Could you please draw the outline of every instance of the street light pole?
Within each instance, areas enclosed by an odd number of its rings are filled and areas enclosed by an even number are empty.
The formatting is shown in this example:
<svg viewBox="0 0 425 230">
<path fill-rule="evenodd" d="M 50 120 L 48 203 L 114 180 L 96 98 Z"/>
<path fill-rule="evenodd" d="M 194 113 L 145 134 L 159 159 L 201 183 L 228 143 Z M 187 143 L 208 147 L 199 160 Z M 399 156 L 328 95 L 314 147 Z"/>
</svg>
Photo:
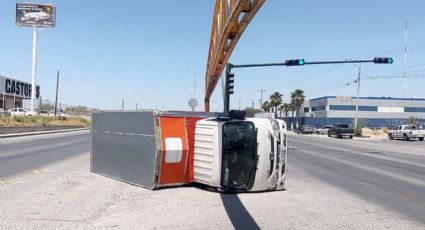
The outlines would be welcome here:
<svg viewBox="0 0 425 230">
<path fill-rule="evenodd" d="M 263 100 L 263 93 L 266 91 L 263 89 L 259 89 L 258 92 L 259 90 L 261 94 L 260 99 L 260 112 L 262 110 Z"/>
<path fill-rule="evenodd" d="M 355 117 L 354 124 L 354 128 L 357 129 L 358 121 L 359 105 L 359 100 L 360 88 L 361 72 L 361 64 L 357 65 L 353 63 L 358 69 L 357 87 L 357 91 L 356 104 Z"/>
</svg>

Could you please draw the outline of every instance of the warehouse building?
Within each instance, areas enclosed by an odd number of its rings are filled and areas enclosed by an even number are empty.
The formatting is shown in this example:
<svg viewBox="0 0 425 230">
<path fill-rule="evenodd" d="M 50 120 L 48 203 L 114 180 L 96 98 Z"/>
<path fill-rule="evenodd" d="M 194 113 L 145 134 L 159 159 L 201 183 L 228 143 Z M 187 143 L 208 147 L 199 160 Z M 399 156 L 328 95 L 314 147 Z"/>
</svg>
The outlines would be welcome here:
<svg viewBox="0 0 425 230">
<path fill-rule="evenodd" d="M 416 117 L 419 123 L 425 123 L 425 99 L 413 98 L 370 97 L 359 97 L 359 114 L 358 118 L 369 127 L 392 127 L 401 124 L 406 124 L 408 119 L 413 116 Z M 352 124 L 356 113 L 356 97 L 338 96 L 327 96 L 325 97 L 317 98 L 306 101 L 302 110 L 302 124 L 309 124 L 318 127 L 330 124 L 341 123 L 347 123 Z"/>
<path fill-rule="evenodd" d="M 12 108 L 16 108 L 23 107 L 23 103 L 25 99 L 31 100 L 31 83 L 26 82 L 19 80 L 3 76 L 0 75 L 0 108 L 6 110 Z M 36 90 L 36 98 L 38 99 L 40 95 L 40 86 L 37 85 Z"/>
</svg>

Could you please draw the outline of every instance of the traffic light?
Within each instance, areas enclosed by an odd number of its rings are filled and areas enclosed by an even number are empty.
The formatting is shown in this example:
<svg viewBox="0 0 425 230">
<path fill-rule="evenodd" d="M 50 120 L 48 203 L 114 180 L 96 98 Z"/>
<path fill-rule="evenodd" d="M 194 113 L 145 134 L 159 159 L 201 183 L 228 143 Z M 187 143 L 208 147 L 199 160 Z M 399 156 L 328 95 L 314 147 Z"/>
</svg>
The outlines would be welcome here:
<svg viewBox="0 0 425 230">
<path fill-rule="evenodd" d="M 373 60 L 374 63 L 377 64 L 391 64 L 393 63 L 393 59 L 389 57 L 375 57 Z"/>
<path fill-rule="evenodd" d="M 234 92 L 234 73 L 228 73 L 226 81 L 227 81 L 226 84 L 226 89 L 228 94 L 233 94 Z"/>
<path fill-rule="evenodd" d="M 286 66 L 295 66 L 304 65 L 305 63 L 304 59 L 296 59 L 292 60 L 286 60 L 285 63 Z"/>
</svg>

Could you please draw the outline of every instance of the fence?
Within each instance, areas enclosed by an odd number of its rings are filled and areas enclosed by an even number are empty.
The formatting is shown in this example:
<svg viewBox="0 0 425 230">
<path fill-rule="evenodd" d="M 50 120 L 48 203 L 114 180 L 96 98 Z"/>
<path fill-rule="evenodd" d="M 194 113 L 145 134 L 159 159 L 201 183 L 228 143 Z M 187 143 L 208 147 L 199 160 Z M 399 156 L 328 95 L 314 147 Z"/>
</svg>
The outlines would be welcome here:
<svg viewBox="0 0 425 230">
<path fill-rule="evenodd" d="M 80 105 L 71 105 L 58 102 L 57 105 L 57 112 L 59 112 L 72 116 L 86 116 L 90 115 L 92 111 L 97 110 L 86 106 Z M 48 112 L 54 112 L 55 104 L 55 102 L 51 100 L 38 100 L 35 104 L 35 108 L 37 112 L 41 113 Z M 29 100 L 23 100 L 22 105 L 22 107 L 29 109 L 31 106 L 31 100 L 27 99 Z"/>
</svg>

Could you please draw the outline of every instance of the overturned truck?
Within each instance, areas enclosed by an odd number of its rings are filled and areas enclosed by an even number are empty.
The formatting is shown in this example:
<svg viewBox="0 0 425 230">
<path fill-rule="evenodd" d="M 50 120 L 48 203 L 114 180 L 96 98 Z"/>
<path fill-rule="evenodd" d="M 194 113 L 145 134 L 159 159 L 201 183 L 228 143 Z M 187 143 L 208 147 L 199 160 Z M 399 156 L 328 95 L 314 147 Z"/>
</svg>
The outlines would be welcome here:
<svg viewBox="0 0 425 230">
<path fill-rule="evenodd" d="M 283 190 L 285 185 L 287 149 L 287 135 L 286 124 L 281 120 L 265 118 L 246 118 L 241 111 L 232 111 L 228 114 L 192 112 L 121 111 L 99 111 L 92 114 L 92 138 L 90 164 L 92 172 L 150 189 L 196 183 L 206 185 L 224 191 L 240 192 L 247 191 Z"/>
</svg>

